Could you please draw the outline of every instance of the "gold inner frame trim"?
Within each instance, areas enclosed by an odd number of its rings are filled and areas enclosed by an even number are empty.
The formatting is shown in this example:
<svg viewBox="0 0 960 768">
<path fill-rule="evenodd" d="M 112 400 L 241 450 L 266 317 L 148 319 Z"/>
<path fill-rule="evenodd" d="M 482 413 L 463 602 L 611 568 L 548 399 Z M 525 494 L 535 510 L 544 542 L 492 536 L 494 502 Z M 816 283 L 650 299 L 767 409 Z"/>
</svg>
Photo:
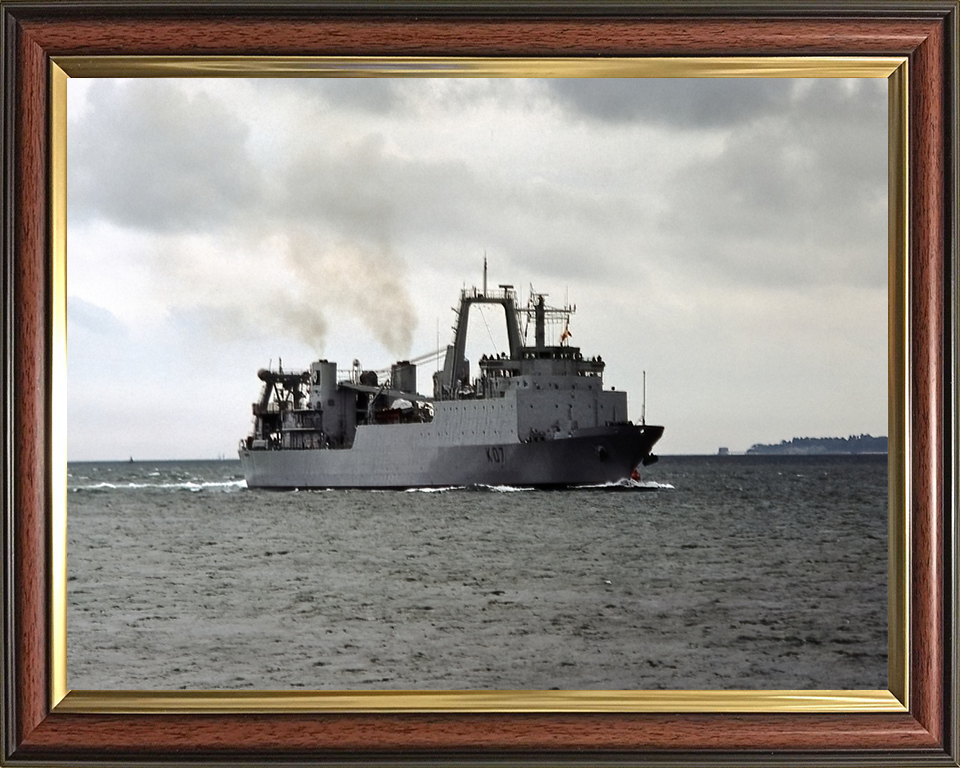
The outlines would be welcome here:
<svg viewBox="0 0 960 768">
<path fill-rule="evenodd" d="M 742 57 L 662 58 L 538 58 L 324 57 L 257 57 L 227 56 L 206 58 L 174 56 L 60 56 L 53 61 L 71 77 L 475 77 L 535 77 L 550 78 L 573 77 L 609 77 L 705 78 L 709 77 L 836 78 L 859 77 L 886 78 L 906 62 L 905 57 Z"/>
<path fill-rule="evenodd" d="M 909 79 L 908 67 L 905 63 L 888 77 L 888 519 L 888 685 L 891 692 L 909 709 L 908 660 L 910 656 L 910 628 L 911 534 L 909 443 L 911 432 L 909 379 L 905 373 L 910 370 L 909 285 L 909 206 L 907 193 L 909 177 L 908 125 Z"/>
<path fill-rule="evenodd" d="M 904 712 L 908 710 L 910 534 L 909 485 L 908 296 L 909 212 L 908 197 L 908 63 L 905 57 L 791 57 L 540 59 L 381 57 L 276 57 L 64 56 L 51 59 L 50 88 L 50 199 L 51 273 L 50 446 L 51 487 L 50 686 L 51 708 L 58 713 L 114 713 L 475 712 L 811 713 Z M 889 318 L 888 328 L 889 530 L 888 597 L 888 691 L 784 690 L 622 691 L 70 691 L 67 686 L 66 418 L 67 176 L 67 82 L 70 77 L 386 77 L 661 77 L 883 78 L 888 80 Z"/>
<path fill-rule="evenodd" d="M 67 75 L 58 66 L 52 66 L 50 78 L 50 150 L 49 205 L 51 249 L 51 359 L 49 363 L 50 385 L 50 465 L 52 473 L 50 480 L 50 554 L 51 684 L 51 699 L 55 705 L 67 692 L 66 673 L 67 493 L 66 473 L 67 465 L 67 321 L 66 315 L 67 243 Z"/>
<path fill-rule="evenodd" d="M 72 691 L 56 708 L 57 713 L 93 713 L 126 714 L 151 713 L 264 713 L 375 712 L 381 713 L 418 712 L 452 712 L 571 713 L 576 712 L 685 713 L 708 712 L 736 713 L 789 712 L 904 712 L 904 706 L 888 691 L 732 691 L 710 690 L 694 691 L 513 691 L 295 691 L 188 691 L 184 692 Z"/>
</svg>

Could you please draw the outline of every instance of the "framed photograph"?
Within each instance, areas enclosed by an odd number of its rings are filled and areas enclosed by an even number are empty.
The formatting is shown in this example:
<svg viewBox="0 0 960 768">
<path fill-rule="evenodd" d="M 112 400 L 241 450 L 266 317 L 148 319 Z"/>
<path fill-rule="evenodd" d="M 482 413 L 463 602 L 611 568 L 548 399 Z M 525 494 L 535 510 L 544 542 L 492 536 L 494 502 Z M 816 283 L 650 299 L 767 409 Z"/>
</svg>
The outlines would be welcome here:
<svg viewBox="0 0 960 768">
<path fill-rule="evenodd" d="M 2 3 L 4 108 L 4 760 L 19 764 L 98 762 L 687 762 L 872 764 L 917 760 L 956 766 L 956 3 L 895 3 L 876 8 L 734 3 L 709 8 L 664 5 L 272 5 Z M 158 630 L 158 666 L 140 662 L 113 683 L 118 646 L 92 644 L 67 675 L 67 491 L 88 494 L 110 484 L 110 477 L 68 478 L 67 459 L 96 458 L 97 441 L 129 446 L 131 467 L 150 445 L 94 398 L 67 431 L 67 320 L 71 325 L 71 394 L 142 386 L 157 418 L 185 366 L 231 354 L 231 332 L 242 326 L 314 340 L 336 319 L 372 336 L 399 361 L 388 371 L 346 370 L 357 425 L 431 415 L 445 400 L 471 402 L 522 373 L 521 350 L 533 349 L 538 363 L 569 361 L 587 383 L 603 370 L 605 350 L 573 346 L 594 337 L 572 319 L 571 279 L 596 305 L 612 288 L 592 283 L 573 254 L 550 263 L 525 262 L 521 285 L 496 270 L 518 271 L 498 237 L 464 260 L 424 259 L 410 296 L 398 276 L 413 246 L 432 253 L 500 214 L 509 226 L 543 238 L 549 219 L 513 214 L 475 181 L 504 174 L 485 153 L 514 154 L 510 164 L 529 184 L 514 190 L 544 195 L 541 206 L 576 225 L 563 236 L 572 251 L 588 241 L 622 264 L 614 237 L 642 205 L 691 234 L 704 215 L 761 219 L 772 230 L 786 221 L 747 150 L 727 154 L 751 178 L 740 210 L 702 203 L 734 189 L 669 163 L 685 153 L 719 156 L 719 134 L 694 133 L 747 105 L 792 103 L 777 118 L 796 134 L 822 133 L 814 112 L 847 126 L 832 167 L 810 169 L 806 144 L 785 153 L 811 198 L 825 172 L 848 179 L 848 198 L 837 202 L 826 192 L 794 236 L 812 254 L 810 227 L 837 233 L 837 263 L 852 265 L 864 239 L 840 206 L 854 197 L 883 228 L 870 236 L 887 245 L 878 316 L 862 320 L 886 344 L 886 378 L 850 382 L 856 337 L 836 345 L 838 384 L 886 405 L 889 522 L 884 531 L 863 534 L 886 548 L 887 652 L 876 656 L 886 668 L 862 687 L 829 673 L 808 683 L 762 671 L 739 691 L 723 675 L 645 677 L 634 674 L 640 659 L 612 655 L 604 675 L 575 674 L 591 642 L 599 650 L 618 614 L 655 601 L 607 592 L 595 625 L 580 623 L 557 680 L 555 656 L 533 677 L 405 677 L 392 656 L 382 660 L 349 651 L 333 666 L 331 691 L 276 673 L 267 647 L 246 650 L 264 670 L 246 681 L 161 662 L 164 644 L 177 634 Z M 402 394 L 431 390 L 405 384 L 403 364 L 426 343 L 442 359 L 448 315 L 414 336 L 410 308 L 430 306 L 451 268 L 477 262 L 476 275 L 463 275 L 461 316 L 476 302 L 527 306 L 537 342 L 520 346 L 508 324 L 492 355 L 457 346 L 446 355 L 456 361 L 433 374 L 433 396 L 408 404 Z M 262 468 L 270 455 L 353 439 L 327 423 L 275 427 L 265 400 L 249 435 L 238 434 L 248 482 L 283 487 L 311 485 Z M 148 323 L 152 310 L 218 338 L 186 357 L 154 339 L 132 365 L 157 380 L 122 380 L 119 366 L 87 374 L 120 343 L 118 316 Z M 704 251 L 704 266 L 735 263 L 751 280 L 762 262 L 763 238 L 737 257 L 689 234 L 687 242 Z M 661 142 L 642 169 L 660 195 L 644 190 L 630 169 L 599 175 L 641 138 Z M 192 125 L 186 144 L 222 177 L 193 174 L 189 156 L 136 148 Z M 265 393 L 298 398 L 291 361 L 256 360 Z M 617 418 L 627 395 L 608 393 L 615 431 L 648 427 L 644 387 L 629 394 L 631 417 Z M 330 148 L 274 126 L 304 112 L 343 139 Z M 333 560 L 350 613 L 330 622 L 376 622 L 377 605 L 352 599 L 347 560 Z M 230 218 L 250 239 L 209 240 L 210 230 L 179 231 L 176 222 Z M 110 272 L 74 271 L 67 294 L 67 228 L 77 266 L 96 262 L 101 248 L 134 255 L 110 260 Z M 272 199 L 257 188 L 271 181 L 261 173 L 276 156 L 288 163 L 284 186 L 300 191 Z M 659 126 L 639 134 L 631 127 L 630 105 L 660 98 Z M 523 627 L 498 656 L 533 666 L 547 648 L 525 646 Z M 498 585 L 463 584 L 499 617 L 510 602 Z M 187 191 L 173 215 L 130 183 Z M 334 405 L 320 381 L 338 362 L 318 360 L 305 398 Z M 860 92 L 880 122 L 856 122 L 841 106 Z M 238 573 L 212 567 L 206 597 L 215 601 Z M 575 178 L 590 204 L 557 193 L 550 176 Z M 774 139 L 753 129 L 722 138 L 726 149 Z M 136 221 L 157 240 L 124 239 L 109 224 Z M 529 147 L 549 143 L 561 161 L 527 165 Z M 160 607 L 135 619 L 176 624 L 181 606 Z M 137 532 L 106 526 L 115 559 Z M 576 438 L 573 403 L 549 439 Z M 207 434 L 205 409 L 183 399 L 180 411 Z M 384 211 L 383 188 L 423 203 Z M 399 220 L 416 235 L 399 246 L 384 233 Z M 158 579 L 148 546 L 131 572 Z M 357 204 L 318 179 L 350 179 Z M 222 535 L 180 545 L 224 553 Z M 617 176 L 629 179 L 638 199 L 622 208 Z M 809 319 L 824 335 L 852 332 L 827 318 Z M 338 282 L 335 291 L 284 290 L 300 282 Z M 176 105 L 201 105 L 201 123 L 184 120 Z M 523 443 L 536 452 L 547 438 L 533 425 Z M 848 314 L 864 315 L 847 292 L 834 294 Z M 261 554 L 275 564 L 291 553 L 270 543 Z M 684 82 L 718 84 L 672 99 Z M 571 592 L 551 563 L 531 563 Z M 617 575 L 590 572 L 600 587 L 614 589 Z M 456 119 L 438 106 L 454 102 L 473 119 Z M 492 469 L 504 473 L 505 453 L 487 455 Z M 771 343 L 795 344 L 770 322 Z M 779 642 L 819 643 L 815 635 L 779 637 Z M 799 273 L 766 275 L 775 285 L 797 279 Z M 351 352 L 335 348 L 340 368 L 349 369 Z M 757 399 L 757 423 L 775 424 Z M 671 262 L 671 243 L 658 244 L 665 267 Z M 541 286 L 541 276 L 562 278 L 562 285 Z M 203 634 L 183 633 L 187 643 L 204 643 Z M 313 591 L 289 610 L 307 610 Z M 556 341 L 544 341 L 545 313 Z"/>
</svg>

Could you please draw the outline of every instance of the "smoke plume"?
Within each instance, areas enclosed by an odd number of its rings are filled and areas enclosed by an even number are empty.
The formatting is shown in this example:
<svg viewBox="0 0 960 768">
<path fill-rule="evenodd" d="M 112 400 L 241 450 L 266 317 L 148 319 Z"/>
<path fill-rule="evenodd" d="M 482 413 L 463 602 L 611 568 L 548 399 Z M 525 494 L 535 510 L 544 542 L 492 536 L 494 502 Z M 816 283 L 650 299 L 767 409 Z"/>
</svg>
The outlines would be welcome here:
<svg viewBox="0 0 960 768">
<path fill-rule="evenodd" d="M 291 328 L 306 342 L 305 333 L 314 333 L 318 320 L 322 323 L 328 308 L 338 314 L 350 314 L 362 321 L 381 345 L 398 357 L 409 355 L 416 323 L 416 314 L 404 284 L 405 268 L 388 245 L 375 246 L 341 242 L 327 247 L 315 236 L 301 233 L 289 237 L 287 261 L 299 284 L 308 290 L 290 316 L 303 324 Z"/>
<path fill-rule="evenodd" d="M 336 333 L 340 318 L 355 318 L 365 325 L 371 337 L 398 359 L 410 354 L 417 317 L 405 283 L 406 268 L 388 245 L 328 240 L 306 229 L 281 235 L 274 233 L 261 236 L 254 247 L 243 248 L 238 240 L 213 242 L 209 239 L 191 242 L 176 238 L 157 253 L 152 272 L 156 280 L 155 292 L 163 296 L 166 303 L 204 324 L 217 338 L 226 341 L 254 338 L 268 332 L 301 342 L 318 354 L 323 354 L 328 332 Z"/>
</svg>

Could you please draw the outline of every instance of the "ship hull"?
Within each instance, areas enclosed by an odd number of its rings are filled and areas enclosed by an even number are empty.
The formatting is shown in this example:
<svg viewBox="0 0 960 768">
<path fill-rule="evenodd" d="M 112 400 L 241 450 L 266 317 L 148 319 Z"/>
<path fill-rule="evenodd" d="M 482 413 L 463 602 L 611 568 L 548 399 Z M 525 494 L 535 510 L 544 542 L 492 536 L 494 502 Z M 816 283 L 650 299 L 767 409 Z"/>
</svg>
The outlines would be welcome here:
<svg viewBox="0 0 960 768">
<path fill-rule="evenodd" d="M 408 442 L 401 450 L 344 449 L 294 450 L 240 450 L 240 457 L 248 487 L 277 489 L 342 488 L 392 489 L 481 485 L 550 488 L 613 483 L 627 479 L 635 467 L 649 455 L 664 429 L 658 426 L 624 424 L 580 430 L 573 436 L 541 441 L 463 445 L 417 445 L 415 441 Z M 402 437 L 403 425 L 384 428 L 399 431 Z"/>
</svg>

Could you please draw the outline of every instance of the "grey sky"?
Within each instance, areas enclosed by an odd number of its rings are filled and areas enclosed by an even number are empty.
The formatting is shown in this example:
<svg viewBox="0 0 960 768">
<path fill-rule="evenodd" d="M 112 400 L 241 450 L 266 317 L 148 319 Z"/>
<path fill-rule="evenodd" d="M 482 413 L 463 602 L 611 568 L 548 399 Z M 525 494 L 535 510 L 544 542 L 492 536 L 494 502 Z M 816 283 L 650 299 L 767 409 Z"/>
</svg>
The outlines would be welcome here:
<svg viewBox="0 0 960 768">
<path fill-rule="evenodd" d="M 607 383 L 630 392 L 631 417 L 640 417 L 642 371 L 647 370 L 647 420 L 666 425 L 661 453 L 708 453 L 808 435 L 886 434 L 886 83 L 882 80 L 547 80 L 405 79 L 176 80 L 71 80 L 69 84 L 68 167 L 69 459 L 202 458 L 231 454 L 250 426 L 250 404 L 258 395 L 257 369 L 282 357 L 285 368 L 305 367 L 318 357 L 375 368 L 434 349 L 448 342 L 458 290 L 481 280 L 484 253 L 489 259 L 491 281 L 549 293 L 551 301 L 577 303 L 570 342 L 607 361 Z M 502 321 L 493 314 L 471 316 L 475 355 L 503 342 Z M 420 370 L 420 390 L 429 391 L 432 368 Z"/>
</svg>

